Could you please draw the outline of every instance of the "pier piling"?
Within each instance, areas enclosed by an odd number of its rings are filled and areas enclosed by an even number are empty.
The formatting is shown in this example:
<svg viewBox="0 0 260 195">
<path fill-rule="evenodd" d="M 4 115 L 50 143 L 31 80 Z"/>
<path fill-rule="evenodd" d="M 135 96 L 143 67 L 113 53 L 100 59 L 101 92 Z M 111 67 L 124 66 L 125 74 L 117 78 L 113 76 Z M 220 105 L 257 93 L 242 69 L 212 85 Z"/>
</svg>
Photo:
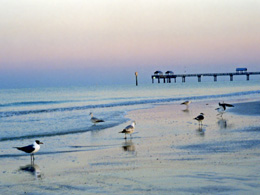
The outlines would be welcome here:
<svg viewBox="0 0 260 195">
<path fill-rule="evenodd" d="M 182 76 L 182 82 L 185 82 L 185 76 Z"/>
<path fill-rule="evenodd" d="M 217 80 L 217 75 L 214 75 L 214 82 L 218 81 Z"/>
<path fill-rule="evenodd" d="M 198 75 L 198 82 L 201 82 L 201 75 Z"/>
<path fill-rule="evenodd" d="M 233 81 L 233 76 L 234 75 L 230 74 L 230 81 Z"/>
</svg>

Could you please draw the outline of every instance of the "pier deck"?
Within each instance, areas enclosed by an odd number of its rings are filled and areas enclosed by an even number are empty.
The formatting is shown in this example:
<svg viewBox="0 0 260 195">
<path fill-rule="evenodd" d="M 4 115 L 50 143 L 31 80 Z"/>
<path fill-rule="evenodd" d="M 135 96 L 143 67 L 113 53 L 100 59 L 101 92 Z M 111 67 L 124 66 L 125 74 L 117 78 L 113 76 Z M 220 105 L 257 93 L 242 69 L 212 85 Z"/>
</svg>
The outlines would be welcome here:
<svg viewBox="0 0 260 195">
<path fill-rule="evenodd" d="M 182 78 L 182 82 L 185 82 L 187 76 L 188 77 L 196 77 L 198 78 L 198 82 L 201 82 L 201 77 L 210 76 L 212 76 L 213 77 L 215 82 L 217 81 L 217 77 L 220 76 L 228 76 L 230 77 L 230 81 L 233 81 L 233 76 L 235 76 L 240 75 L 238 76 L 244 75 L 246 76 L 246 80 L 249 80 L 250 75 L 260 75 L 260 72 L 233 72 L 229 73 L 206 73 L 188 74 L 170 74 L 155 74 L 151 76 L 152 80 L 152 83 L 154 83 L 154 80 L 157 79 L 159 84 L 161 79 L 162 79 L 164 83 L 167 82 L 167 83 L 171 83 L 171 79 L 174 79 L 175 83 L 178 77 Z"/>
</svg>

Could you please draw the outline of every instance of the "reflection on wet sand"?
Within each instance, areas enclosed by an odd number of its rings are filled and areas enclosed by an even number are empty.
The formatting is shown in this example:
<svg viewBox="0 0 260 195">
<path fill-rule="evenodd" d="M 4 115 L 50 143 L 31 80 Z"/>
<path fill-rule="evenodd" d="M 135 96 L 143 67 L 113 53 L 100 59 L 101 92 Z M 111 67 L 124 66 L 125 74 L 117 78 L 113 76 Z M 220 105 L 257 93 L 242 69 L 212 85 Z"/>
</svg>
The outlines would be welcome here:
<svg viewBox="0 0 260 195">
<path fill-rule="evenodd" d="M 184 111 L 182 112 L 189 113 L 190 112 L 188 108 L 185 109 L 181 111 Z"/>
<path fill-rule="evenodd" d="M 220 128 L 225 129 L 227 128 L 227 120 L 226 120 L 222 118 L 220 120 L 219 119 L 217 123 Z"/>
<path fill-rule="evenodd" d="M 33 175 L 34 177 L 35 175 L 35 179 L 40 179 L 42 178 L 41 171 L 38 165 L 36 164 L 27 164 L 29 165 L 21 166 L 19 170 L 22 171 L 27 172 Z"/>
<path fill-rule="evenodd" d="M 205 134 L 206 129 L 204 128 L 201 127 L 203 126 L 199 126 L 196 130 L 196 132 L 199 134 L 197 135 L 204 136 Z"/>
<path fill-rule="evenodd" d="M 131 141 L 133 140 L 125 140 L 127 141 L 123 142 L 122 147 L 124 151 L 130 152 L 134 152 L 135 150 L 135 146 L 133 142 Z"/>
<path fill-rule="evenodd" d="M 217 125 L 218 125 L 220 129 L 226 129 L 234 127 L 233 126 L 233 124 L 228 123 L 228 120 L 222 118 L 217 121 Z"/>
</svg>

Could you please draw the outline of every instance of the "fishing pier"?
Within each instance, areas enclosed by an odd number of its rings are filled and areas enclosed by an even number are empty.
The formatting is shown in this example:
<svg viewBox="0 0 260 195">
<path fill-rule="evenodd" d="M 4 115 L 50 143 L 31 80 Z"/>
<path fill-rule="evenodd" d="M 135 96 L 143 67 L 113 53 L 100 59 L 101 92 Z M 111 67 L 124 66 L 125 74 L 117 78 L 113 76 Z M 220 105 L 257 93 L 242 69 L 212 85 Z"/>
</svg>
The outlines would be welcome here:
<svg viewBox="0 0 260 195">
<path fill-rule="evenodd" d="M 155 79 L 157 79 L 159 84 L 161 79 L 164 82 L 171 83 L 172 78 L 176 84 L 176 80 L 178 77 L 182 78 L 182 82 L 184 82 L 186 81 L 186 77 L 196 77 L 198 78 L 198 82 L 201 82 L 201 78 L 204 77 L 213 77 L 215 82 L 217 81 L 217 77 L 222 76 L 228 76 L 230 77 L 230 81 L 233 81 L 233 76 L 238 76 L 244 75 L 246 76 L 246 80 L 249 80 L 251 74 L 252 75 L 260 75 L 260 72 L 247 72 L 247 69 L 245 68 L 238 68 L 237 67 L 236 72 L 226 73 L 206 73 L 188 74 L 173 74 L 175 73 L 171 71 L 167 71 L 164 75 L 163 72 L 159 71 L 153 72 L 155 73 L 151 76 L 152 80 L 152 82 L 153 84 Z"/>
</svg>

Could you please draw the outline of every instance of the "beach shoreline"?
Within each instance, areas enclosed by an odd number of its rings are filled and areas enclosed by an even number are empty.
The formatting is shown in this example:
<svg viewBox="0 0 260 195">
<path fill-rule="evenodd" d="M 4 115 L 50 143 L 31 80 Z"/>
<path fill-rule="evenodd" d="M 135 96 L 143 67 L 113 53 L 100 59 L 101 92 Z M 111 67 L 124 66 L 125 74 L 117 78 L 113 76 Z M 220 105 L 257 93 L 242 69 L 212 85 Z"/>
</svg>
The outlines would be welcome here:
<svg viewBox="0 0 260 195">
<path fill-rule="evenodd" d="M 215 109 L 218 105 L 219 100 L 193 101 L 187 110 L 184 105 L 177 103 L 162 104 L 148 109 L 135 110 L 128 113 L 126 117 L 136 121 L 137 125 L 132 139 L 124 140 L 124 135 L 117 133 L 130 123 L 129 121 L 109 129 L 50 138 L 43 138 L 44 145 L 36 156 L 35 166 L 27 170 L 21 167 L 28 167 L 30 161 L 27 155 L 6 158 L 2 158 L 0 164 L 0 181 L 1 187 L 0 192 L 6 194 L 16 193 L 47 194 L 51 193 L 58 194 L 70 193 L 81 194 L 195 194 L 207 193 L 220 194 L 235 193 L 240 194 L 249 193 L 257 193 L 260 188 L 259 182 L 260 177 L 258 164 L 260 156 L 259 116 L 255 115 L 241 115 L 242 109 L 238 109 L 234 114 L 231 107 L 222 117 L 218 117 Z M 192 119 L 202 112 L 206 115 L 201 129 L 196 121 Z M 60 149 L 53 152 L 47 149 L 54 141 L 59 142 Z M 227 102 L 234 103 L 235 107 L 246 104 L 253 105 L 256 101 Z M 69 140 L 78 140 L 76 143 Z"/>
</svg>

